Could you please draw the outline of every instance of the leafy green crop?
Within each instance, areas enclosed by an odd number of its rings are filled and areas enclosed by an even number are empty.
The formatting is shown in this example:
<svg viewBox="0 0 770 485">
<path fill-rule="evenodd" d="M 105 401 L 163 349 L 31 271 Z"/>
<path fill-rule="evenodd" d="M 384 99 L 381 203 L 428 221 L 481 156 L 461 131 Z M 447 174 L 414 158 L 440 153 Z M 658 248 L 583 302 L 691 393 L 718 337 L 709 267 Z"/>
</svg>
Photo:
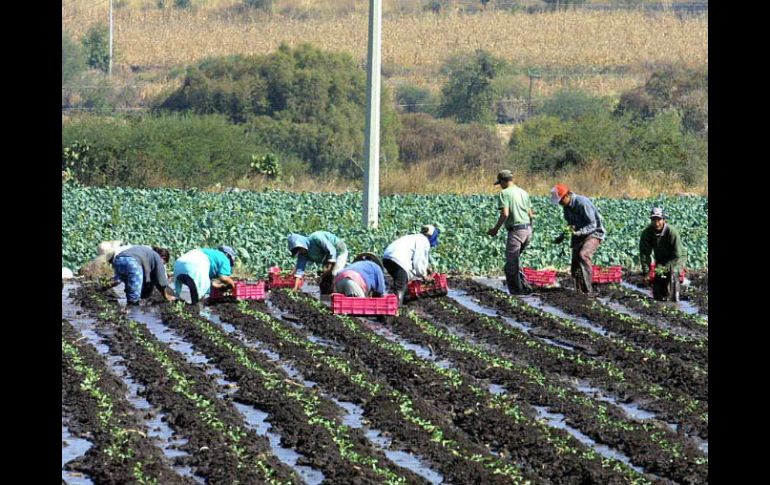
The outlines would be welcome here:
<svg viewBox="0 0 770 485">
<path fill-rule="evenodd" d="M 246 268 L 261 276 L 274 262 L 286 268 L 294 264 L 285 241 L 290 231 L 305 234 L 318 230 L 327 230 L 345 239 L 352 255 L 367 250 L 381 254 L 389 243 L 402 235 L 418 232 L 421 224 L 434 223 L 441 229 L 440 245 L 431 252 L 439 271 L 453 270 L 477 274 L 501 273 L 504 262 L 505 230 L 495 239 L 485 233 L 497 221 L 496 197 L 492 195 L 390 195 L 380 200 L 380 228 L 371 231 L 361 228 L 362 193 L 288 193 L 280 191 L 208 193 L 197 190 L 77 187 L 65 183 L 62 187 L 62 265 L 75 270 L 96 255 L 96 246 L 101 240 L 119 239 L 132 244 L 160 245 L 170 249 L 173 259 L 195 247 L 226 244 L 240 249 L 239 254 Z M 708 199 L 701 197 L 676 197 L 641 200 L 593 199 L 607 227 L 607 237 L 594 256 L 595 265 L 618 264 L 639 272 L 638 237 L 648 220 L 650 206 L 664 206 L 682 235 L 688 258 L 687 267 L 693 269 L 708 267 Z M 523 255 L 523 265 L 538 268 L 550 266 L 564 268 L 570 265 L 569 243 L 555 244 L 550 242 L 563 230 L 564 222 L 560 208 L 549 204 L 546 197 L 531 197 L 536 215 L 533 240 Z"/>
</svg>

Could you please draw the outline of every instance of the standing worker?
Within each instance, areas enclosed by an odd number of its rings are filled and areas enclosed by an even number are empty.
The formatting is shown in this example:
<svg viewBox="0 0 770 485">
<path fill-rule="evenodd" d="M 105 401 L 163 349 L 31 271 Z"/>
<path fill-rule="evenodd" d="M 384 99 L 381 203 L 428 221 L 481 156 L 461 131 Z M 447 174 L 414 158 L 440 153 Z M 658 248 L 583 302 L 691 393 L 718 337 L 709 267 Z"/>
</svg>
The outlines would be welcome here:
<svg viewBox="0 0 770 485">
<path fill-rule="evenodd" d="M 528 193 L 513 183 L 513 173 L 509 170 L 501 170 L 497 176 L 497 180 L 493 185 L 501 185 L 501 191 L 498 198 L 498 207 L 500 215 L 495 226 L 487 232 L 490 236 L 495 237 L 504 223 L 508 233 L 506 243 L 506 261 L 504 269 L 509 294 L 525 294 L 531 291 L 520 270 L 520 257 L 532 239 L 532 219 L 534 215 Z"/>
<path fill-rule="evenodd" d="M 141 299 L 150 297 L 154 286 L 162 294 L 166 301 L 174 301 L 167 277 L 165 266 L 169 260 L 169 253 L 168 249 L 140 245 L 136 245 L 122 251 L 112 259 L 112 265 L 115 272 L 115 284 L 124 283 L 127 302 L 127 305 L 138 305 Z"/>
<path fill-rule="evenodd" d="M 382 263 L 377 256 L 372 253 L 362 253 L 355 258 L 353 263 L 347 266 L 333 278 L 333 290 L 346 296 L 351 297 L 382 297 L 385 293 L 385 282 Z"/>
<path fill-rule="evenodd" d="M 572 250 L 571 273 L 575 281 L 576 289 L 591 296 L 595 294 L 592 287 L 592 262 L 591 258 L 605 237 L 606 232 L 603 226 L 602 218 L 595 206 L 589 198 L 573 193 L 565 184 L 557 184 L 551 190 L 551 203 L 562 206 L 564 216 L 571 234 L 571 246 Z M 565 234 L 563 233 L 553 241 L 557 243 L 563 241 Z"/>
<path fill-rule="evenodd" d="M 345 265 L 347 261 L 348 251 L 346 244 L 342 239 L 327 231 L 316 231 L 307 236 L 292 233 L 288 237 L 288 247 L 293 257 L 297 257 L 297 263 L 293 273 L 295 277 L 294 291 L 299 291 L 308 261 L 323 265 L 324 273 L 330 272 L 332 276 L 336 276 Z"/>
<path fill-rule="evenodd" d="M 409 280 L 419 278 L 426 279 L 433 273 L 430 264 L 430 250 L 438 245 L 439 229 L 433 225 L 423 225 L 419 234 L 412 234 L 400 237 L 387 246 L 383 255 L 383 265 L 393 279 L 393 292 L 398 296 L 399 304 L 403 303 Z"/>
<path fill-rule="evenodd" d="M 222 245 L 216 248 L 202 248 L 189 251 L 176 260 L 174 266 L 175 291 L 177 298 L 181 298 L 182 285 L 188 286 L 191 297 L 191 302 L 194 306 L 204 297 L 209 294 L 212 284 L 212 280 L 220 280 L 216 283 L 217 287 L 220 283 L 234 287 L 235 282 L 231 277 L 236 254 L 232 247 Z"/>
<path fill-rule="evenodd" d="M 677 230 L 668 223 L 668 215 L 662 208 L 656 207 L 651 210 L 650 217 L 651 222 L 641 233 L 639 246 L 641 264 L 645 283 L 649 284 L 649 275 L 651 268 L 651 253 L 654 254 L 656 268 L 654 279 L 652 283 L 652 291 L 654 299 L 661 301 L 679 301 L 679 274 L 685 263 L 686 255 L 682 242 Z"/>
</svg>

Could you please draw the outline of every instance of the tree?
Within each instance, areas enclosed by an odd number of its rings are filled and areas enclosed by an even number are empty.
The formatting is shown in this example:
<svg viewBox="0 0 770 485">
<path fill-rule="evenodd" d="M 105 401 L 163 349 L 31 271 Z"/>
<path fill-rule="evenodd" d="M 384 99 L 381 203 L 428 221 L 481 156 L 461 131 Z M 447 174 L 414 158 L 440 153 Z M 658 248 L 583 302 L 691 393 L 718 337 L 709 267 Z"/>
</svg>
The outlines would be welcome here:
<svg viewBox="0 0 770 485">
<path fill-rule="evenodd" d="M 474 54 L 457 56 L 449 60 L 443 70 L 448 76 L 448 80 L 441 90 L 442 99 L 439 111 L 440 117 L 451 117 L 462 123 L 474 122 L 490 124 L 496 120 L 493 106 L 496 96 L 495 90 L 492 83 L 495 78 L 506 66 L 505 62 L 482 50 L 477 50 Z"/>
<path fill-rule="evenodd" d="M 100 70 L 107 73 L 109 69 L 109 36 L 108 27 L 101 23 L 92 26 L 87 32 L 81 41 L 86 53 L 86 62 L 89 67 Z"/>
<path fill-rule="evenodd" d="M 74 78 L 78 74 L 84 70 L 86 66 L 84 54 L 80 46 L 66 33 L 62 31 L 62 85 L 64 85 Z"/>
</svg>

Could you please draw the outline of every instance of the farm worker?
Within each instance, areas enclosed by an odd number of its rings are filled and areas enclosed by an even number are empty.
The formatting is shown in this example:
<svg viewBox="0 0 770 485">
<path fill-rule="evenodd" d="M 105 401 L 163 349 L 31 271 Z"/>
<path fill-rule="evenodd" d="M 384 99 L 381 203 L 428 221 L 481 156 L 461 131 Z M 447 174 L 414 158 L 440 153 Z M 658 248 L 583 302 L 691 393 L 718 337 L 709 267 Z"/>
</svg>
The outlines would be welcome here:
<svg viewBox="0 0 770 485">
<path fill-rule="evenodd" d="M 151 294 L 154 286 L 167 301 L 174 301 L 166 273 L 165 265 L 169 260 L 169 250 L 162 248 L 137 245 L 122 251 L 112 259 L 112 265 L 115 272 L 114 285 L 124 282 L 127 301 L 127 305 L 138 305 L 141 298 L 148 298 Z"/>
<path fill-rule="evenodd" d="M 531 241 L 532 235 L 532 219 L 534 215 L 528 193 L 513 183 L 513 173 L 509 170 L 501 170 L 497 176 L 497 181 L 493 184 L 501 186 L 497 207 L 500 212 L 496 225 L 488 231 L 489 236 L 496 237 L 499 230 L 504 224 L 508 232 L 506 243 L 506 262 L 504 266 L 507 287 L 510 294 L 523 294 L 531 291 L 520 269 L 520 257 Z"/>
<path fill-rule="evenodd" d="M 181 298 L 182 285 L 188 286 L 190 292 L 192 305 L 197 304 L 200 299 L 209 294 L 212 284 L 212 280 L 219 280 L 214 283 L 217 287 L 222 284 L 234 287 L 234 281 L 230 276 L 237 255 L 232 247 L 222 245 L 216 248 L 202 248 L 189 251 L 176 260 L 174 265 L 175 292 L 177 297 Z"/>
<path fill-rule="evenodd" d="M 589 198 L 573 193 L 565 184 L 557 184 L 551 190 L 551 203 L 562 206 L 564 216 L 571 234 L 571 244 L 572 252 L 571 273 L 575 281 L 576 289 L 589 295 L 594 295 L 592 284 L 592 256 L 605 237 L 606 233 L 601 216 L 592 202 Z M 564 237 L 563 233 L 553 242 L 561 242 Z"/>
<path fill-rule="evenodd" d="M 308 261 L 323 265 L 324 273 L 330 272 L 332 276 L 336 276 L 345 265 L 348 257 L 348 248 L 342 239 L 327 231 L 316 231 L 307 236 L 292 233 L 288 237 L 288 248 L 292 255 L 297 258 L 297 263 L 293 272 L 295 279 L 294 291 L 299 291 Z"/>
<path fill-rule="evenodd" d="M 649 283 L 648 277 L 651 267 L 651 252 L 655 256 L 656 272 L 652 287 L 653 296 L 656 300 L 665 301 L 679 301 L 679 274 L 684 264 L 686 256 L 682 242 L 677 230 L 668 223 L 668 214 L 662 208 L 654 207 L 650 213 L 650 223 L 641 233 L 639 247 L 641 264 L 645 283 Z"/>
<path fill-rule="evenodd" d="M 407 289 L 408 281 L 419 278 L 426 279 L 433 273 L 430 264 L 430 250 L 438 245 L 439 229 L 433 225 L 423 225 L 419 234 L 413 234 L 402 236 L 388 245 L 383 254 L 383 265 L 393 279 L 393 292 L 398 296 L 399 304 L 402 304 Z"/>
<path fill-rule="evenodd" d="M 378 257 L 372 253 L 362 253 L 355 258 L 353 263 L 347 266 L 334 277 L 334 290 L 347 296 L 354 297 L 382 297 L 385 293 L 385 282 L 382 263 Z"/>
</svg>

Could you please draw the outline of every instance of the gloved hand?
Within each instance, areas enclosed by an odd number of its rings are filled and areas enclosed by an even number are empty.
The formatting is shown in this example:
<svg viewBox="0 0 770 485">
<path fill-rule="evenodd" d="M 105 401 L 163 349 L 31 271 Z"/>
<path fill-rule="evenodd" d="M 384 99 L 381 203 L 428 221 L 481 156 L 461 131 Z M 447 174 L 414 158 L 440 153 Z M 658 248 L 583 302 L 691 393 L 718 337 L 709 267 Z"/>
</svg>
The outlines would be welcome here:
<svg viewBox="0 0 770 485">
<path fill-rule="evenodd" d="M 563 242 L 566 236 L 566 234 L 564 233 L 562 233 L 554 239 L 553 240 L 552 242 L 555 244 L 558 244 Z"/>
</svg>

